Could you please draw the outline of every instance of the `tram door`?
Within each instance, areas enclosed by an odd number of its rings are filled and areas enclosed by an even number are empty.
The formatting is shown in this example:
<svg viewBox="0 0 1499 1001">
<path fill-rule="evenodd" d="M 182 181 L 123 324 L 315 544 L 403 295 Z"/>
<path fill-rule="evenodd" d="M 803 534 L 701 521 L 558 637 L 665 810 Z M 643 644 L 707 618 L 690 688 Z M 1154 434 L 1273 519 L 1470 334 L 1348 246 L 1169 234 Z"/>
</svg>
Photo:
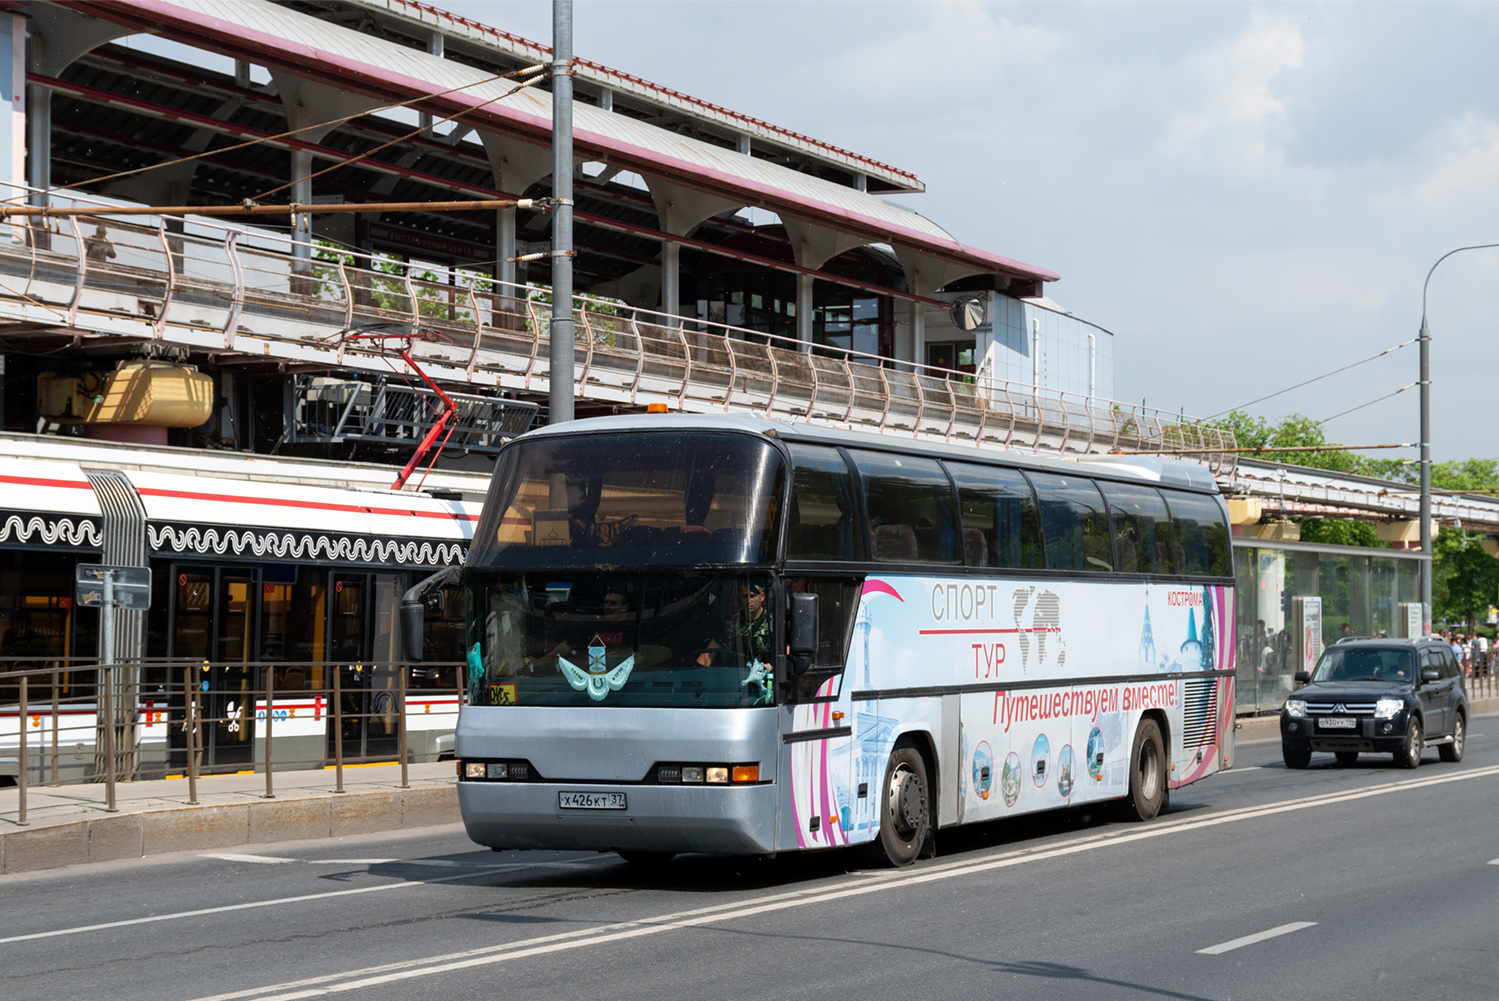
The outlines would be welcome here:
<svg viewBox="0 0 1499 1001">
<path fill-rule="evenodd" d="M 345 760 L 367 759 L 386 760 L 397 758 L 399 750 L 398 659 L 397 611 L 402 581 L 401 574 L 333 573 L 329 654 L 341 677 L 340 723 Z M 328 754 L 334 755 L 334 733 L 330 720 Z"/>
<path fill-rule="evenodd" d="M 260 598 L 259 570 L 174 565 L 168 657 L 176 659 L 207 663 L 207 669 L 194 670 L 194 681 L 202 694 L 202 768 L 206 771 L 243 770 L 253 766 L 254 693 L 259 683 L 252 665 L 258 658 Z M 185 746 L 184 733 L 172 732 L 173 750 L 179 753 Z"/>
</svg>

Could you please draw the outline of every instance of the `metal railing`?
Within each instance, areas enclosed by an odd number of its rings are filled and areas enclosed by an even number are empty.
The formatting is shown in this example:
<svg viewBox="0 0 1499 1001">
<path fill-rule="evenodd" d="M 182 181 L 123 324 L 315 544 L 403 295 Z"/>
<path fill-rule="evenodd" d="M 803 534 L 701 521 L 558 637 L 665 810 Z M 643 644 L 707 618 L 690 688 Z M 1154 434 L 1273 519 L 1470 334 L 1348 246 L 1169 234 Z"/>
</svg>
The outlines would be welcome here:
<svg viewBox="0 0 1499 1001">
<path fill-rule="evenodd" d="M 549 384 L 550 291 L 540 286 L 505 284 L 468 270 L 421 265 L 419 272 L 386 258 L 192 217 L 182 220 L 63 215 L 25 225 L 13 222 L 11 243 L 0 242 L 0 312 L 15 318 L 220 353 L 263 355 L 290 362 L 389 373 L 390 356 L 343 335 L 369 324 L 403 323 L 440 333 L 438 342 L 415 342 L 411 353 L 433 378 L 540 395 Z M 903 361 L 700 319 L 677 317 L 608 300 L 579 295 L 574 302 L 577 362 L 572 377 L 577 398 L 632 407 L 659 402 L 687 412 L 733 412 L 848 426 L 933 440 L 1067 455 L 1156 451 L 1205 461 L 1221 478 L 1236 466 L 1233 434 L 1221 428 L 1143 406 Z M 55 194 L 54 205 L 84 204 Z"/>
<path fill-rule="evenodd" d="M 117 783 L 174 777 L 187 779 L 187 804 L 197 804 L 197 782 L 202 775 L 251 769 L 265 773 L 265 798 L 274 798 L 275 770 L 333 769 L 335 793 L 344 792 L 343 768 L 350 763 L 399 762 L 402 788 L 408 788 L 407 766 L 414 761 L 440 760 L 451 754 L 451 739 L 465 695 L 461 664 L 313 663 L 215 664 L 183 659 L 104 664 L 79 659 L 52 661 L 42 668 L 22 668 L 23 662 L 0 662 L 0 755 L 1 775 L 13 772 L 18 788 L 16 824 L 27 826 L 27 789 L 35 785 L 103 784 L 105 812 L 115 812 Z M 207 679 L 232 670 L 242 680 L 230 688 L 214 688 Z M 315 688 L 299 680 L 319 676 L 328 680 Z M 436 685 L 434 679 L 451 676 L 452 684 Z"/>
</svg>

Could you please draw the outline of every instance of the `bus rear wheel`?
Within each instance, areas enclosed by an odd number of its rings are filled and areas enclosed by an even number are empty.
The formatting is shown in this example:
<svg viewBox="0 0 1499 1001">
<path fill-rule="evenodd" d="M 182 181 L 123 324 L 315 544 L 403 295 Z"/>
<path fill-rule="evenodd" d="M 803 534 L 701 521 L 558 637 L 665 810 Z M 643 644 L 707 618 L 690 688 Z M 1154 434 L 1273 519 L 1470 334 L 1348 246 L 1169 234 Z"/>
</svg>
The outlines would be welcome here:
<svg viewBox="0 0 1499 1001">
<path fill-rule="evenodd" d="M 1119 804 L 1122 819 L 1144 822 L 1154 819 L 1164 806 L 1167 797 L 1166 756 L 1160 727 L 1153 718 L 1143 718 L 1138 726 L 1130 758 L 1129 797 Z"/>
<path fill-rule="evenodd" d="M 926 767 L 922 757 L 913 747 L 903 746 L 894 750 L 887 766 L 880 805 L 880 825 L 878 837 L 872 842 L 861 847 L 861 853 L 868 862 L 876 865 L 899 867 L 911 864 L 918 856 L 930 833 L 931 824 Z"/>
</svg>

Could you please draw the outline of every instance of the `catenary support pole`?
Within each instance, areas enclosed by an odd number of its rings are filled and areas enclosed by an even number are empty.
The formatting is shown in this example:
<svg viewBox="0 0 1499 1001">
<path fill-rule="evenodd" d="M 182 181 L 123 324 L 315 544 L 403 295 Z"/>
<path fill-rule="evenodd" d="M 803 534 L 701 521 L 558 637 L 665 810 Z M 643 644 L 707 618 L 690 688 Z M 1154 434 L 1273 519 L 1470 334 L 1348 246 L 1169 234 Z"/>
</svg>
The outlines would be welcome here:
<svg viewBox="0 0 1499 1001">
<path fill-rule="evenodd" d="M 553 303 L 549 353 L 549 424 L 571 421 L 574 415 L 574 365 L 573 274 L 572 263 L 573 241 L 572 58 L 572 0 L 553 0 L 554 34 L 552 76 L 553 125 L 553 194 L 554 198 L 552 264 Z"/>
<path fill-rule="evenodd" d="M 1423 608 L 1423 627 L 1425 632 L 1431 632 L 1434 615 L 1432 604 L 1432 574 L 1433 544 L 1431 527 L 1430 442 L 1430 391 L 1431 383 L 1429 357 L 1430 334 L 1427 316 L 1427 295 L 1431 276 L 1439 265 L 1450 256 L 1463 251 L 1499 247 L 1497 243 L 1457 247 L 1443 255 L 1432 265 L 1423 284 L 1422 297 L 1422 312 L 1419 339 L 1420 365 L 1420 494 L 1419 517 L 1420 544 L 1423 557 L 1419 568 L 1420 598 Z"/>
</svg>

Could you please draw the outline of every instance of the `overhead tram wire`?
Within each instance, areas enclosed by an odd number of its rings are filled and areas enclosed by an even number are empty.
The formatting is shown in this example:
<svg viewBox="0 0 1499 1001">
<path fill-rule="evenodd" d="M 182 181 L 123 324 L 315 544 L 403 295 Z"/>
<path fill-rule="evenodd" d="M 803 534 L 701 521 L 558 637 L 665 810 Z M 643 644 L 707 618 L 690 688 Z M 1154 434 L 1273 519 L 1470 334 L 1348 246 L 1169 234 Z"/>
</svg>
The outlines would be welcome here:
<svg viewBox="0 0 1499 1001">
<path fill-rule="evenodd" d="M 1346 415 L 1388 399 L 1420 384 L 1413 382 L 1403 386 L 1392 392 L 1341 412 L 1323 420 L 1316 422 L 1319 426 Z"/>
<path fill-rule="evenodd" d="M 1419 338 L 1413 338 L 1366 358 L 1307 380 L 1241 405 L 1220 412 L 1203 419 L 1212 420 L 1284 394 L 1378 359 L 1419 341 Z"/>
<path fill-rule="evenodd" d="M 541 71 L 543 76 L 549 75 L 551 69 L 545 64 L 536 64 L 443 90 L 419 95 L 408 99 L 333 119 L 219 148 L 90 179 L 81 183 L 93 185 L 128 177 L 171 166 L 191 162 L 290 137 L 309 131 L 342 124 L 380 112 L 393 110 L 467 90 L 502 80 L 516 78 Z M 68 191 L 77 186 L 54 186 L 39 192 L 28 191 L 23 194 L 0 200 L 0 206 L 12 204 L 37 194 L 50 194 Z M 417 131 L 425 131 L 440 123 L 436 122 Z"/>
</svg>

